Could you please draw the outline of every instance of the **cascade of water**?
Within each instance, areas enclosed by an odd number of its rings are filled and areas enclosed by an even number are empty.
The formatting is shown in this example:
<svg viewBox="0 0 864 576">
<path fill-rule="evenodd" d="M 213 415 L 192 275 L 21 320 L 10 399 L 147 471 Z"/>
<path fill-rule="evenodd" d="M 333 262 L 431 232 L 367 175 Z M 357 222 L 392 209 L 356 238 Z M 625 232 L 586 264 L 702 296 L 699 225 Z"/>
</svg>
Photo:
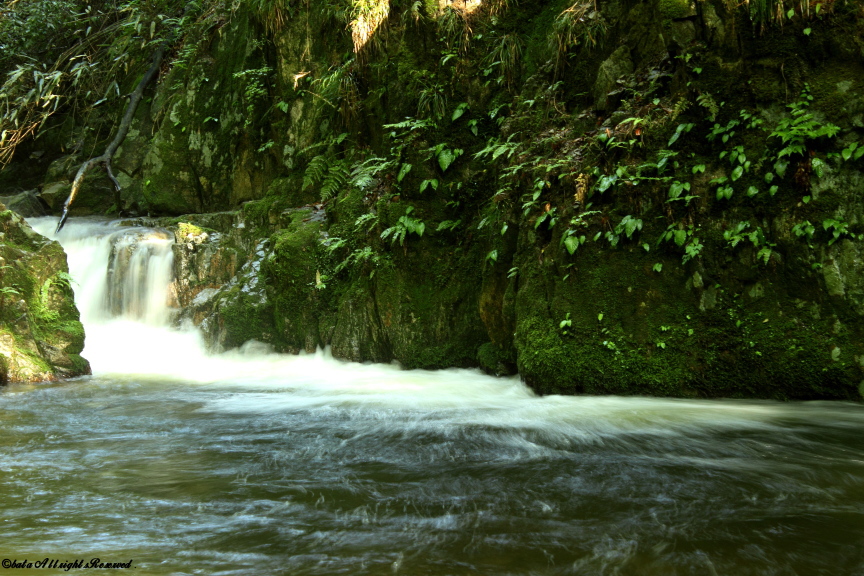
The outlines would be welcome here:
<svg viewBox="0 0 864 576">
<path fill-rule="evenodd" d="M 85 324 L 92 325 L 120 318 L 140 322 L 154 326 L 166 326 L 170 323 L 169 288 L 173 274 L 172 234 L 156 229 L 123 227 L 105 221 L 85 220 L 74 220 L 57 237 L 66 250 L 71 274 L 75 281 L 76 301 Z M 49 237 L 54 237 L 52 226 L 56 226 L 55 218 L 37 218 L 30 221 L 36 231 Z"/>
<path fill-rule="evenodd" d="M 173 274 L 173 235 L 163 230 L 124 226 L 101 220 L 71 219 L 60 233 L 55 237 L 56 218 L 34 218 L 30 222 L 36 231 L 60 242 L 66 251 L 76 300 L 86 332 L 86 343 L 83 355 L 90 361 L 95 373 L 167 375 L 188 372 L 204 360 L 206 355 L 199 335 L 193 330 L 176 330 L 172 328 L 171 285 Z"/>
</svg>

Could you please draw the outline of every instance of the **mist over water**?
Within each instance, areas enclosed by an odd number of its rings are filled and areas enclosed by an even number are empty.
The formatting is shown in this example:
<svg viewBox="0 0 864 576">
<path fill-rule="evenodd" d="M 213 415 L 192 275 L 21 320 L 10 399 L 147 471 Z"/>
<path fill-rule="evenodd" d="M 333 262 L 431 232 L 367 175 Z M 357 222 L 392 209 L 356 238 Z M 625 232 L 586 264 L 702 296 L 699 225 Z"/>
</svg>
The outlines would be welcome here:
<svg viewBox="0 0 864 576">
<path fill-rule="evenodd" d="M 106 561 L 134 561 L 138 574 L 778 574 L 864 574 L 864 410 L 858 404 L 674 400 L 631 397 L 537 397 L 516 378 L 495 379 L 470 370 L 404 371 L 397 366 L 349 364 L 332 359 L 327 353 L 284 357 L 254 343 L 221 355 L 208 355 L 197 332 L 170 327 L 171 237 L 160 232 L 71 220 L 57 238 L 67 250 L 94 376 L 63 383 L 11 386 L 0 392 L 0 491 L 0 523 L 15 538 L 0 550 L 7 557 L 101 558 Z M 34 227 L 50 237 L 57 219 L 35 219 Z"/>
</svg>

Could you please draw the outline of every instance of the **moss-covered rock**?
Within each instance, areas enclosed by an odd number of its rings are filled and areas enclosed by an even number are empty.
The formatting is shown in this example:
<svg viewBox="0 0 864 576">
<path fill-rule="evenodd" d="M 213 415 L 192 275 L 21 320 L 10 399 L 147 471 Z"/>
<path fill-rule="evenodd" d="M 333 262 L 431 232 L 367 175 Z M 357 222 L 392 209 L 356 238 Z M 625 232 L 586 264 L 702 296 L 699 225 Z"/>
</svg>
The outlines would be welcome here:
<svg viewBox="0 0 864 576">
<path fill-rule="evenodd" d="M 19 215 L 0 204 L 0 383 L 51 380 L 90 373 L 89 363 L 80 356 L 84 343 L 84 332 L 74 300 L 65 254 L 58 243 L 47 239 L 35 232 Z"/>
</svg>

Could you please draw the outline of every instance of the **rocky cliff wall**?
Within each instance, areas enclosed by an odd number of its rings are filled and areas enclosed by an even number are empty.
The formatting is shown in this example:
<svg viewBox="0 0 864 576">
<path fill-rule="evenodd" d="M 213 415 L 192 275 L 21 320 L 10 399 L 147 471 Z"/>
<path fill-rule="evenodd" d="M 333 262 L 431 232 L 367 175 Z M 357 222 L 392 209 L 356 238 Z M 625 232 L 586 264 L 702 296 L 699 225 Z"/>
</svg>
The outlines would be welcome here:
<svg viewBox="0 0 864 576">
<path fill-rule="evenodd" d="M 329 344 L 336 356 L 361 361 L 399 361 L 409 367 L 481 366 L 494 374 L 518 371 L 533 388 L 545 393 L 603 393 L 792 398 L 860 398 L 864 364 L 861 184 L 864 50 L 861 7 L 852 2 L 794 5 L 778 19 L 725 1 L 611 0 L 598 2 L 493 2 L 473 12 L 461 4 L 391 2 L 371 33 L 362 36 L 360 3 L 280 4 L 285 12 L 237 10 L 213 27 L 188 61 L 166 73 L 139 117 L 115 164 L 124 183 L 123 209 L 173 215 L 178 243 L 178 295 L 186 317 L 201 325 L 215 346 L 232 347 L 254 337 L 291 352 Z M 62 171 L 62 157 L 51 164 L 42 195 Z"/>
</svg>

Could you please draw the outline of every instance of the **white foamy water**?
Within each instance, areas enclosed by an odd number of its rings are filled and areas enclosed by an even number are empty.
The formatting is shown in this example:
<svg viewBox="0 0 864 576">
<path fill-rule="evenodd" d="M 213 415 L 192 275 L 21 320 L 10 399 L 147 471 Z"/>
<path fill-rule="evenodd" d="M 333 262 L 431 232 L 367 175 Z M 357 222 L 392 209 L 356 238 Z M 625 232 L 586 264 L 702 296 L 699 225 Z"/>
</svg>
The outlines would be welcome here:
<svg viewBox="0 0 864 576">
<path fill-rule="evenodd" d="M 545 429 L 549 434 L 590 438 L 636 430 L 653 430 L 660 434 L 763 427 L 779 416 L 797 417 L 801 406 L 772 402 L 710 402 L 649 398 L 537 396 L 516 378 L 493 378 L 475 370 L 405 371 L 394 365 L 348 363 L 333 359 L 327 351 L 297 356 L 272 353 L 265 345 L 251 342 L 239 349 L 219 354 L 209 354 L 199 333 L 193 328 L 172 328 L 169 287 L 173 279 L 172 235 L 160 230 L 124 227 L 105 221 L 70 219 L 57 238 L 66 249 L 78 304 L 86 332 L 85 357 L 90 361 L 95 375 L 126 379 L 153 379 L 231 388 L 242 384 L 242 392 L 207 403 L 206 410 L 268 413 L 324 406 L 372 405 L 397 410 L 447 411 L 436 415 L 453 425 L 473 424 Z M 52 238 L 56 218 L 32 219 L 34 229 Z"/>
</svg>

